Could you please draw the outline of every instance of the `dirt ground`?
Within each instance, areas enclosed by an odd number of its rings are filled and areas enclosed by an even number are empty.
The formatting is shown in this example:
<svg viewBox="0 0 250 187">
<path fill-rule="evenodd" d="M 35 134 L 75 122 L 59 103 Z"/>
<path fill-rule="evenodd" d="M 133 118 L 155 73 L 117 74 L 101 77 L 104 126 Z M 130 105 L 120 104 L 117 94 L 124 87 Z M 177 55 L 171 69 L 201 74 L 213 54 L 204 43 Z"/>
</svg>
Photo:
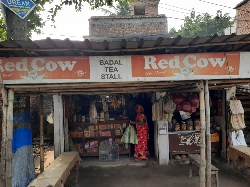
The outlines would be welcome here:
<svg viewBox="0 0 250 187">
<path fill-rule="evenodd" d="M 101 187 L 154 187 L 199 187 L 199 183 L 198 168 L 193 165 L 193 177 L 189 178 L 188 175 L 188 164 L 176 164 L 169 166 L 160 166 L 154 162 L 148 163 L 144 166 L 132 166 L 106 167 L 79 167 L 79 176 L 77 184 L 73 184 L 68 186 L 80 187 L 82 186 Z M 213 164 L 220 169 L 219 173 L 220 187 L 249 187 L 250 184 L 242 178 L 242 176 L 237 173 L 232 169 L 229 168 L 226 163 L 217 162 Z M 215 176 L 212 176 L 212 186 L 216 186 L 215 183 Z"/>
</svg>

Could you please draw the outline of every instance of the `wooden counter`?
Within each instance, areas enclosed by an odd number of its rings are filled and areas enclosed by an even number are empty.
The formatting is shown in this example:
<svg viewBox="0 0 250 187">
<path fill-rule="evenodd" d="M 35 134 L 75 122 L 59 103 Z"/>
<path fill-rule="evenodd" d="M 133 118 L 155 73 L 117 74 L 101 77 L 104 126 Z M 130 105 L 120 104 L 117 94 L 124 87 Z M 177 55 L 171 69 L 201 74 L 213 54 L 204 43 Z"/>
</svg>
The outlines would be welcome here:
<svg viewBox="0 0 250 187">
<path fill-rule="evenodd" d="M 200 153 L 200 131 L 196 131 L 192 130 L 194 131 L 177 131 L 169 132 L 169 148 L 170 156 L 176 154 L 185 154 L 196 153 Z M 211 131 L 211 135 L 213 133 L 218 133 L 220 138 L 218 142 L 211 142 L 211 152 L 219 152 L 217 151 L 221 150 L 221 131 Z"/>
<path fill-rule="evenodd" d="M 250 167 L 250 148 L 246 146 L 229 146 L 228 149 L 228 155 L 230 160 L 235 161 L 242 161 L 244 162 L 244 166 L 249 167 Z"/>
</svg>

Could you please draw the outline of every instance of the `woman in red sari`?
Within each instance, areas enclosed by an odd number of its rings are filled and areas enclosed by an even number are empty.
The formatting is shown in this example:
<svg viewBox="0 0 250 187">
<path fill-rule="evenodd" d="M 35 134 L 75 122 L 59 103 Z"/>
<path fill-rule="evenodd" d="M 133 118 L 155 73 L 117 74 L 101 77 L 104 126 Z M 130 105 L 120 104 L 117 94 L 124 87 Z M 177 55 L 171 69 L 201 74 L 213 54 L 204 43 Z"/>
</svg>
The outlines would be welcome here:
<svg viewBox="0 0 250 187">
<path fill-rule="evenodd" d="M 146 116 L 144 113 L 144 110 L 142 106 L 140 105 L 136 105 L 136 114 L 137 114 L 136 118 L 136 122 L 141 122 L 137 124 L 136 123 L 136 127 L 138 143 L 139 144 L 135 145 L 135 149 L 134 158 L 137 160 L 148 160 L 149 153 L 147 144 L 148 142 L 149 137 L 148 130 L 148 125 L 147 121 Z"/>
</svg>

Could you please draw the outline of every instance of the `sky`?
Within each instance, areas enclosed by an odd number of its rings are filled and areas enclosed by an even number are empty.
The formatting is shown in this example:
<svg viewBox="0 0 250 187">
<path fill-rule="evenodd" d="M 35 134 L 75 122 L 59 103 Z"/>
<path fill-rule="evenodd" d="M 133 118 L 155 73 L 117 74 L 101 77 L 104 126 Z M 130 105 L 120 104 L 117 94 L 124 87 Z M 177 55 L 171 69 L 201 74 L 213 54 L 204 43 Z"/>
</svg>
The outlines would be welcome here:
<svg viewBox="0 0 250 187">
<path fill-rule="evenodd" d="M 85 3 L 82 12 L 76 12 L 73 6 L 65 6 L 58 14 L 55 19 L 55 28 L 51 25 L 54 24 L 50 21 L 47 21 L 45 26 L 42 30 L 42 34 L 38 35 L 35 33 L 32 34 L 32 40 L 36 40 L 45 39 L 49 37 L 53 39 L 63 39 L 68 38 L 72 40 L 84 40 L 84 36 L 87 36 L 89 33 L 89 24 L 88 19 L 92 16 L 104 16 L 104 13 L 99 10 L 91 10 L 87 3 Z M 234 7 L 243 0 L 176 0 L 172 1 L 166 0 L 161 0 L 159 4 L 159 14 L 165 14 L 168 18 L 168 26 L 169 30 L 173 27 L 175 27 L 177 31 L 183 23 L 183 19 L 191 13 L 189 12 L 193 9 L 198 13 L 208 13 L 215 16 L 217 10 L 222 10 L 223 13 L 229 13 L 230 17 L 234 18 L 236 14 Z M 45 7 L 46 11 L 41 13 L 45 21 L 49 13 L 47 12 L 54 4 L 47 4 Z"/>
</svg>

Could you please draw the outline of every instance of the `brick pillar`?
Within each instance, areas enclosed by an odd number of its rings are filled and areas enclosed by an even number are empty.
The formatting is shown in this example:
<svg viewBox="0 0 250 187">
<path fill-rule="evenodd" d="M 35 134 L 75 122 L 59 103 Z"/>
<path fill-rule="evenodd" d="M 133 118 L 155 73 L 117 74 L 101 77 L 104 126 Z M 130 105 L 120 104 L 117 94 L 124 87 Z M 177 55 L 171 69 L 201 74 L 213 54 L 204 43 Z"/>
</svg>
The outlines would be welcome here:
<svg viewBox="0 0 250 187">
<path fill-rule="evenodd" d="M 145 8 L 145 15 L 158 15 L 158 3 L 157 5 L 153 5 L 149 4 L 150 5 L 146 5 Z"/>
</svg>

